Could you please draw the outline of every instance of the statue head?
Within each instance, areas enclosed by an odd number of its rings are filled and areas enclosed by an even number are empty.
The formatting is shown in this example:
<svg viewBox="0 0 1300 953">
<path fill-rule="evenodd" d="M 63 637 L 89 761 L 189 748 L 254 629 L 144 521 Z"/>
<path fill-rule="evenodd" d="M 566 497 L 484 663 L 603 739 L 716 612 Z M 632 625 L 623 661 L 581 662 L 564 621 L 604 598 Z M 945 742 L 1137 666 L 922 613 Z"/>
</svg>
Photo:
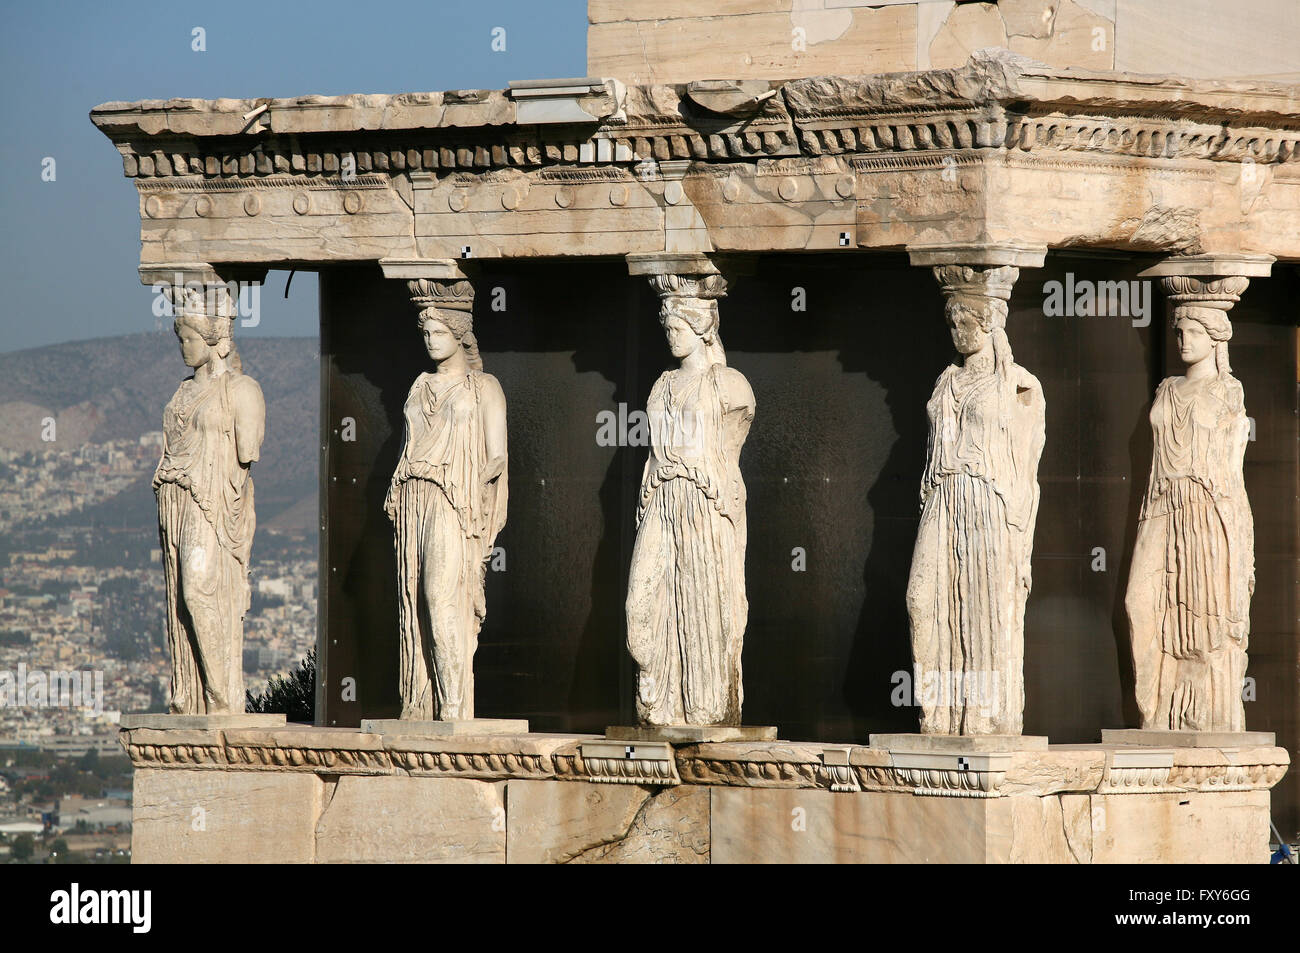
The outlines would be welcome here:
<svg viewBox="0 0 1300 953">
<path fill-rule="evenodd" d="M 1227 343 L 1232 335 L 1232 327 L 1227 314 L 1248 286 L 1249 278 L 1241 275 L 1214 276 L 1171 275 L 1161 279 L 1172 306 L 1172 325 L 1176 333 L 1180 357 L 1189 366 L 1205 359 L 1213 348 L 1217 373 L 1220 378 L 1231 376 Z"/>
<path fill-rule="evenodd" d="M 660 322 L 666 333 L 671 354 L 680 361 L 702 348 L 708 363 L 725 365 L 726 361 L 718 330 L 720 321 L 717 300 L 674 296 L 664 297 L 660 312 Z"/>
<path fill-rule="evenodd" d="M 1007 313 L 1007 305 L 1005 301 L 992 298 L 957 293 L 949 296 L 945 308 L 945 316 L 950 329 L 955 349 L 964 355 L 976 353 L 984 348 L 990 335 L 995 331 L 1005 328 Z"/>
<path fill-rule="evenodd" d="M 992 346 L 994 373 L 1006 373 L 1014 360 L 1005 330 L 1008 308 L 1006 300 L 979 295 L 956 293 L 949 295 L 945 307 L 945 314 L 955 348 L 964 358 L 980 353 L 991 340 Z"/>
<path fill-rule="evenodd" d="M 214 358 L 222 359 L 237 372 L 242 367 L 233 340 L 233 318 L 226 316 L 212 316 L 200 313 L 182 312 L 174 319 L 174 329 L 180 343 L 182 357 L 187 366 L 196 369 L 207 364 Z"/>
<path fill-rule="evenodd" d="M 450 358 L 459 350 L 463 350 L 469 367 L 474 370 L 482 370 L 483 365 L 472 326 L 472 317 L 469 311 L 429 307 L 420 312 L 418 321 L 429 357 L 440 363 Z"/>
<path fill-rule="evenodd" d="M 1172 323 L 1176 334 L 1180 359 L 1189 366 L 1200 362 L 1214 352 L 1217 375 L 1224 376 L 1230 373 L 1227 344 L 1232 335 L 1232 326 L 1224 309 L 1197 305 L 1180 305 L 1175 306 Z"/>
<path fill-rule="evenodd" d="M 1013 357 L 1005 331 L 1010 293 L 1020 271 L 1014 266 L 975 266 L 952 264 L 933 267 L 933 272 L 946 297 L 945 313 L 955 348 L 964 357 L 979 353 L 991 340 L 995 373 L 1006 375 L 1013 364 Z"/>
</svg>

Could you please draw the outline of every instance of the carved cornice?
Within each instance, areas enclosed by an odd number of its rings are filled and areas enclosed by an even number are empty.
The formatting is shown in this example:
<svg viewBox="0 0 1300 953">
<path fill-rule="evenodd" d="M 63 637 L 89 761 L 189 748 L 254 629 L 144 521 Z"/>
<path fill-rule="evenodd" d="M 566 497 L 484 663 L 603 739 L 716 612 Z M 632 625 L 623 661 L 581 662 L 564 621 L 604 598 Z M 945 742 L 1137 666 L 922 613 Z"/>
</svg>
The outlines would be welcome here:
<svg viewBox="0 0 1300 953">
<path fill-rule="evenodd" d="M 580 748 L 581 780 L 606 783 L 672 786 L 681 784 L 671 744 L 664 743 L 594 741 L 581 743 Z"/>
<path fill-rule="evenodd" d="M 1284 763 L 1250 763 L 1237 765 L 1176 764 L 1169 770 L 1168 783 L 1171 788 L 1178 790 L 1210 791 L 1271 789 L 1283 778 L 1289 766 Z"/>
<path fill-rule="evenodd" d="M 862 790 L 904 792 L 919 796 L 941 796 L 971 798 L 990 798 L 1002 796 L 1001 787 L 1006 778 L 1005 771 L 989 771 L 930 768 L 858 768 Z"/>
<path fill-rule="evenodd" d="M 344 178 L 338 175 L 328 175 L 299 177 L 280 175 L 248 179 L 214 179 L 196 176 L 175 176 L 164 179 L 136 179 L 137 188 L 143 193 L 154 193 L 166 190 L 184 192 L 240 192 L 250 189 L 303 189 L 314 191 L 387 189 L 392 187 L 391 177 L 385 174 L 366 174 Z"/>
<path fill-rule="evenodd" d="M 801 761 L 762 757 L 722 758 L 709 755 L 708 746 L 701 745 L 695 753 L 679 754 L 678 769 L 685 783 L 743 787 L 782 788 L 830 788 L 831 781 L 823 766 L 815 760 Z"/>
<path fill-rule="evenodd" d="M 862 790 L 857 775 L 851 763 L 852 748 L 848 746 L 840 747 L 826 747 L 822 753 L 822 762 L 829 784 L 829 789 L 834 792 L 854 792 Z"/>
<path fill-rule="evenodd" d="M 570 165 L 631 165 L 645 159 L 711 162 L 791 156 L 867 156 L 998 151 L 1048 156 L 1105 155 L 1134 159 L 1195 160 L 1282 165 L 1300 158 L 1300 94 L 1294 86 L 1259 83 L 1226 83 L 1049 69 L 1011 53 L 980 51 L 963 67 L 907 73 L 790 80 L 744 115 L 723 115 L 695 103 L 688 86 L 623 86 L 612 80 L 592 80 L 586 103 L 599 103 L 587 120 L 535 122 L 519 112 L 520 90 L 256 100 L 178 100 L 104 104 L 91 111 L 92 121 L 119 147 L 127 177 L 148 179 L 201 175 L 211 178 L 334 175 L 350 163 L 356 173 L 446 172 Z M 242 118 L 262 105 L 267 109 L 255 120 Z"/>
<path fill-rule="evenodd" d="M 1097 793 L 1116 794 L 1130 794 L 1172 790 L 1169 782 L 1173 761 L 1172 751 L 1157 749 L 1120 750 L 1109 753 L 1104 775 Z"/>
<path fill-rule="evenodd" d="M 938 754 L 894 751 L 856 746 L 788 743 L 721 743 L 680 746 L 535 735 L 492 739 L 390 739 L 344 729 L 292 729 L 277 731 L 122 731 L 120 740 L 137 768 L 237 771 L 305 772 L 335 775 L 395 775 L 474 778 L 483 780 L 546 779 L 656 785 L 696 784 L 733 787 L 818 789 L 849 794 L 864 791 L 943 797 L 990 798 L 1019 794 L 1088 793 L 1120 795 L 1150 793 L 1268 790 L 1282 779 L 1290 763 L 1285 749 L 1266 747 L 1235 749 L 1146 749 L 1109 746 L 1075 746 L 1068 752 Z"/>
</svg>

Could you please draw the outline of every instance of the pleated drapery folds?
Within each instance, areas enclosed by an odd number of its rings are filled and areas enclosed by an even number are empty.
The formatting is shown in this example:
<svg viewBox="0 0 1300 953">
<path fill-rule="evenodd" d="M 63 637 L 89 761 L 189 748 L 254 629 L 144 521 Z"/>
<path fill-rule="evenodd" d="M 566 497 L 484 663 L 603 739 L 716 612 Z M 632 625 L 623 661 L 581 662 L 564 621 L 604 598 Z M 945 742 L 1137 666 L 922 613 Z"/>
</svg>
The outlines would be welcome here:
<svg viewBox="0 0 1300 953">
<path fill-rule="evenodd" d="M 655 384 L 648 403 L 652 445 L 643 476 L 627 601 L 628 647 L 638 669 L 636 708 L 642 724 L 739 725 L 743 698 L 741 656 L 748 611 L 744 573 L 746 539 L 745 490 L 739 469 L 739 453 L 753 415 L 727 405 L 725 374 L 733 377 L 732 386 L 749 388 L 739 373 L 717 363 L 700 373 L 667 372 Z"/>
<path fill-rule="evenodd" d="M 952 364 L 940 377 L 927 408 L 930 424 L 928 459 L 921 490 L 922 512 L 907 591 L 914 660 L 914 692 L 922 707 L 921 728 L 925 734 L 1020 734 L 1023 721 L 1024 609 L 1030 585 L 1030 560 L 1039 494 L 1036 473 L 1045 439 L 1045 406 L 1038 380 L 1014 363 L 1003 371 L 971 373 Z"/>
<path fill-rule="evenodd" d="M 173 664 L 170 709 L 173 714 L 220 714 L 245 711 L 242 653 L 243 619 L 250 605 L 248 565 L 255 528 L 253 484 L 248 468 L 239 462 L 231 390 L 239 388 L 254 396 L 259 407 L 262 393 L 254 380 L 229 370 L 213 379 L 184 381 L 164 410 L 164 451 L 153 482 L 158 501 L 160 537 L 167 603 L 167 639 Z"/>
<path fill-rule="evenodd" d="M 504 525 L 508 493 L 506 472 L 485 483 L 488 456 L 480 407 L 483 388 L 500 389 L 496 379 L 478 370 L 460 377 L 423 373 L 412 386 L 404 410 L 406 429 L 403 450 L 384 507 L 393 524 L 399 583 L 399 686 L 403 703 L 401 718 L 416 720 L 461 720 L 474 718 L 473 659 L 486 610 L 484 594 L 486 567 L 496 536 Z"/>
<path fill-rule="evenodd" d="M 1182 377 L 1167 378 L 1159 386 L 1150 415 L 1154 441 L 1152 467 L 1139 523 L 1126 598 L 1133 648 L 1137 700 L 1144 728 L 1175 730 L 1244 731 L 1243 685 L 1247 663 L 1250 600 L 1253 589 L 1253 523 L 1241 470 L 1249 430 L 1241 386 L 1230 374 L 1185 383 Z"/>
</svg>

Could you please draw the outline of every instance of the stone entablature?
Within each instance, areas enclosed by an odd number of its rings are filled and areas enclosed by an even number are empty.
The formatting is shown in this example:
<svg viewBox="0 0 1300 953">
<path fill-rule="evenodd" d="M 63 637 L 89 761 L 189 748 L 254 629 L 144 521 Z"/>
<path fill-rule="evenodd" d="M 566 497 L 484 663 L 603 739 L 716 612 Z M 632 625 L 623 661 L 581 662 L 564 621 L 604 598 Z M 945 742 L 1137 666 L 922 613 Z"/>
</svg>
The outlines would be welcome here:
<svg viewBox="0 0 1300 953">
<path fill-rule="evenodd" d="M 1250 252 L 1300 260 L 1300 86 L 1052 69 L 1005 52 L 980 51 L 962 68 L 869 76 L 626 87 L 615 78 L 516 83 L 508 90 L 256 100 L 175 100 L 103 104 L 91 118 L 114 142 L 140 192 L 144 263 L 182 260 L 261 263 L 352 261 L 383 258 L 537 257 L 672 252 L 893 249 L 951 241 L 990 241 L 1183 253 Z"/>
<path fill-rule="evenodd" d="M 710 743 L 684 746 L 614 742 L 592 735 L 524 735 L 448 738 L 383 736 L 342 728 L 302 727 L 267 729 L 186 730 L 133 729 L 122 732 L 122 743 L 136 768 L 232 771 L 308 772 L 323 775 L 398 775 L 414 777 L 456 777 L 483 780 L 531 779 L 648 784 L 872 791 L 955 797 L 995 797 L 1025 794 L 1196 792 L 1269 790 L 1285 775 L 1290 759 L 1285 749 L 1268 746 L 1229 748 L 1142 748 L 1119 745 L 1054 745 L 1042 751 L 975 751 L 960 753 L 894 750 L 878 747 L 791 742 L 759 743 Z"/>
</svg>

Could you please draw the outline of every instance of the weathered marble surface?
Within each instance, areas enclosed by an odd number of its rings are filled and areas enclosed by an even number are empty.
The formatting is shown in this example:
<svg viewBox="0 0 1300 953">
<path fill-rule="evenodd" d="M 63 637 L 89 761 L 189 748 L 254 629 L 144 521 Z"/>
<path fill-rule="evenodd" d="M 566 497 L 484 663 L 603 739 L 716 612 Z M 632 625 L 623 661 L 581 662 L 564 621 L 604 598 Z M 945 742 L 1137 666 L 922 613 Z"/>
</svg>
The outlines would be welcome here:
<svg viewBox="0 0 1300 953">
<path fill-rule="evenodd" d="M 323 809 L 315 826 L 315 863 L 504 863 L 506 855 L 505 783 L 449 778 L 432 785 L 412 777 L 372 777 L 345 776 L 326 786 Z"/>
<path fill-rule="evenodd" d="M 323 802 L 325 784 L 317 775 L 300 773 L 199 772 L 136 768 L 133 785 L 132 863 L 167 863 L 202 864 L 247 863 L 310 863 L 314 861 L 314 824 Z"/>
<path fill-rule="evenodd" d="M 1103 729 L 1101 735 L 1103 744 L 1190 748 L 1274 747 L 1277 738 L 1274 732 L 1256 731 L 1231 732 L 1221 731 L 1119 729 Z"/>
<path fill-rule="evenodd" d="M 1268 793 L 1257 791 L 1211 794 L 1187 794 L 1010 796 L 996 799 L 907 799 L 870 792 L 848 798 L 828 792 L 714 788 L 711 819 L 712 857 L 714 863 L 1268 863 Z"/>
<path fill-rule="evenodd" d="M 141 728 L 165 730 L 170 729 L 208 729 L 271 728 L 287 726 L 287 716 L 280 714 L 241 714 L 202 715 L 142 714 L 124 714 L 120 716 L 119 727 L 124 730 Z"/>
<path fill-rule="evenodd" d="M 712 792 L 713 859 L 718 863 L 906 863 L 1075 862 L 1065 831 L 1077 829 L 1078 799 L 1069 802 L 1070 823 L 1067 828 L 1062 798 L 1017 797 L 992 800 L 913 798 L 870 792 L 849 796 L 819 791 L 714 788 Z"/>
<path fill-rule="evenodd" d="M 908 581 L 907 597 L 916 685 L 936 684 L 937 692 L 921 692 L 921 733 L 945 735 L 1020 734 L 1023 720 L 1024 610 L 1031 584 L 1031 558 L 1039 498 L 1037 470 L 1045 439 L 1045 403 L 1038 379 L 1014 361 L 1005 328 L 1010 291 L 1019 273 L 1017 267 L 946 264 L 933 268 L 946 296 L 946 315 L 958 357 L 940 376 L 928 405 L 929 433 L 926 465 L 921 484 L 921 518 Z"/>
<path fill-rule="evenodd" d="M 683 82 L 706 76 L 759 77 L 813 76 L 847 71 L 878 72 L 959 65 L 972 50 L 1002 46 L 1052 66 L 1205 76 L 1294 73 L 1300 69 L 1300 55 L 1290 41 L 1300 24 L 1300 17 L 1289 0 L 1241 0 L 1226 18 L 1219 0 L 1105 0 L 990 0 L 978 3 L 928 0 L 716 0 L 704 6 L 684 0 L 592 0 L 588 5 L 588 72 L 621 76 L 631 82 Z"/>
<path fill-rule="evenodd" d="M 402 719 L 363 719 L 360 726 L 363 732 L 385 735 L 421 736 L 440 737 L 496 735 L 528 735 L 528 721 L 520 719 L 496 719 L 474 718 L 465 720 L 421 721 Z"/>
<path fill-rule="evenodd" d="M 671 725 L 657 726 L 612 726 L 607 729 L 604 736 L 610 740 L 645 741 L 660 741 L 678 744 L 690 744 L 715 742 L 777 741 L 777 729 L 773 726 Z"/>
<path fill-rule="evenodd" d="M 656 789 L 639 786 L 584 783 L 555 784 L 542 781 L 518 781 L 509 785 L 507 862 L 512 863 L 709 863 L 709 797 L 707 789 L 691 787 Z"/>
<path fill-rule="evenodd" d="M 1144 729 L 1237 732 L 1245 730 L 1244 684 L 1250 628 L 1250 602 L 1255 588 L 1253 519 L 1245 488 L 1243 466 L 1250 433 L 1242 384 L 1231 374 L 1228 347 L 1233 328 L 1226 314 L 1249 284 L 1248 276 L 1206 277 L 1178 275 L 1162 278 L 1171 302 L 1180 358 L 1187 366 L 1185 375 L 1166 378 L 1159 386 L 1149 414 L 1153 437 L 1153 457 L 1141 509 L 1125 601 L 1132 643 L 1136 697 Z"/>
<path fill-rule="evenodd" d="M 90 118 L 112 139 L 140 193 L 142 261 L 336 262 L 407 258 L 536 257 L 672 252 L 843 251 L 985 241 L 1185 253 L 1251 251 L 1300 258 L 1299 85 L 1264 81 L 1215 81 L 1050 67 L 1004 51 L 921 72 L 862 75 L 869 67 L 807 78 L 625 86 L 613 78 L 550 91 L 556 122 L 524 123 L 519 117 L 538 101 L 537 89 L 271 99 L 255 123 L 242 118 L 262 103 L 254 100 L 158 100 L 100 105 Z M 558 120 L 574 109 L 595 117 L 584 124 Z"/>
<path fill-rule="evenodd" d="M 250 604 L 249 566 L 256 523 L 250 465 L 258 459 L 265 429 L 265 404 L 260 385 L 244 373 L 233 339 L 234 304 L 225 284 L 176 282 L 165 286 L 175 314 L 174 326 L 184 363 L 193 370 L 166 405 L 163 416 L 164 450 L 152 481 L 157 500 L 166 602 L 166 636 L 172 667 L 169 709 L 175 715 L 224 715 L 244 713 L 243 620 Z"/>
<path fill-rule="evenodd" d="M 1236 863 L 1269 863 L 1269 835 L 1268 824 L 1269 802 L 1268 791 L 1240 791 L 1226 797 L 1203 793 L 1181 794 L 1120 795 L 1094 799 L 1093 811 L 1097 813 L 1097 828 L 1093 833 L 1093 863 L 1151 863 L 1174 864 Z"/>
<path fill-rule="evenodd" d="M 1027 750 L 1048 750 L 1050 740 L 1045 736 L 1009 735 L 960 735 L 891 733 L 869 735 L 870 747 L 898 750 L 936 752 L 1009 752 Z"/>
<path fill-rule="evenodd" d="M 740 453 L 756 411 L 753 392 L 743 374 L 728 366 L 719 331 L 718 299 L 725 293 L 725 280 L 717 273 L 700 275 L 658 274 L 649 278 L 662 300 L 659 318 L 680 368 L 664 372 L 653 385 L 648 402 L 651 446 L 644 468 L 637 510 L 637 534 L 631 561 L 626 601 L 627 645 L 637 669 L 636 711 L 643 726 L 740 725 L 743 698 L 742 651 L 749 610 L 745 586 L 746 490 L 739 466 Z"/>
<path fill-rule="evenodd" d="M 1073 745 L 1006 752 L 926 752 L 794 742 L 715 743 L 663 748 L 676 765 L 669 775 L 616 776 L 584 758 L 588 750 L 617 758 L 625 746 L 589 736 L 508 736 L 467 738 L 384 738 L 351 730 L 292 726 L 281 729 L 179 730 L 136 729 L 122 734 L 137 771 L 136 852 L 144 862 L 332 861 L 621 862 L 1159 862 L 1169 859 L 1253 863 L 1266 859 L 1268 794 L 1290 764 L 1285 750 L 1272 747 L 1197 748 Z M 196 805 L 208 812 L 205 832 L 190 829 Z"/>
<path fill-rule="evenodd" d="M 407 285 L 419 312 L 418 326 L 435 371 L 421 374 L 412 385 L 404 407 L 404 434 L 401 455 L 383 508 L 394 526 L 400 627 L 399 684 L 403 720 L 456 722 L 474 719 L 474 658 L 481 626 L 486 616 L 485 575 L 494 542 L 505 523 L 508 494 L 506 400 L 498 379 L 484 371 L 472 322 L 473 287 L 461 274 L 448 280 L 412 279 Z"/>
</svg>

